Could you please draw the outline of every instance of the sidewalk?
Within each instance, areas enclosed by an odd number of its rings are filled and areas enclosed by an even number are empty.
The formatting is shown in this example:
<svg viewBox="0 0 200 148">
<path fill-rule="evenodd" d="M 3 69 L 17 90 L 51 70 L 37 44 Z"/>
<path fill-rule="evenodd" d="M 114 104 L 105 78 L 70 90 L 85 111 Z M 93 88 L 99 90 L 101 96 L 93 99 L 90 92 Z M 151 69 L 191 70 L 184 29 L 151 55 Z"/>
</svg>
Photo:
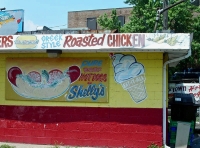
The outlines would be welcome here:
<svg viewBox="0 0 200 148">
<path fill-rule="evenodd" d="M 16 143 L 12 143 L 0 142 L 0 146 L 4 144 L 6 144 L 10 146 L 13 146 L 15 148 L 92 148 L 90 147 L 80 147 L 74 146 L 76 147 L 68 146 L 58 146 L 54 145 L 56 146 L 52 145 L 41 145 L 27 144 Z"/>
<path fill-rule="evenodd" d="M 192 148 L 200 148 L 200 123 L 198 122 L 196 122 L 195 131 L 193 142 Z"/>
<path fill-rule="evenodd" d="M 5 144 L 11 146 L 13 146 L 15 148 L 71 148 L 73 147 L 62 146 L 58 146 L 58 147 L 51 145 L 40 145 L 26 144 L 16 143 L 12 143 L 0 142 L 0 145 L 4 145 Z"/>
</svg>

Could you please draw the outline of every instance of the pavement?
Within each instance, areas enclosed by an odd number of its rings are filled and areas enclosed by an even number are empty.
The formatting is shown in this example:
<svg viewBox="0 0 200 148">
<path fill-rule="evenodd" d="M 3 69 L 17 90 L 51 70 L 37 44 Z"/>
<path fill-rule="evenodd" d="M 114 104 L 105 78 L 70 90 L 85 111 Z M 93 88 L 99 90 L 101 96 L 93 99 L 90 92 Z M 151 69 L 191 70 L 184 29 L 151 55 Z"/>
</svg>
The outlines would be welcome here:
<svg viewBox="0 0 200 148">
<path fill-rule="evenodd" d="M 199 135 L 195 137 L 193 141 L 193 144 L 191 148 L 200 148 L 200 134 L 197 134 Z"/>
<path fill-rule="evenodd" d="M 6 145 L 4 144 L 11 146 L 15 148 L 57 148 L 55 146 L 49 145 L 37 145 L 27 144 L 13 143 L 0 142 L 0 145 Z M 58 147 L 61 148 L 67 148 L 65 147 L 61 146 L 63 147 Z"/>
<path fill-rule="evenodd" d="M 14 143 L 12 143 L 0 142 L 0 146 L 6 144 L 13 147 L 14 148 L 92 148 L 90 147 L 79 147 L 75 146 L 77 147 L 68 146 L 64 146 L 50 145 L 43 145 L 29 144 Z"/>
<path fill-rule="evenodd" d="M 198 124 L 196 124 L 194 136 L 193 143 L 191 148 L 200 148 L 200 123 Z"/>
</svg>

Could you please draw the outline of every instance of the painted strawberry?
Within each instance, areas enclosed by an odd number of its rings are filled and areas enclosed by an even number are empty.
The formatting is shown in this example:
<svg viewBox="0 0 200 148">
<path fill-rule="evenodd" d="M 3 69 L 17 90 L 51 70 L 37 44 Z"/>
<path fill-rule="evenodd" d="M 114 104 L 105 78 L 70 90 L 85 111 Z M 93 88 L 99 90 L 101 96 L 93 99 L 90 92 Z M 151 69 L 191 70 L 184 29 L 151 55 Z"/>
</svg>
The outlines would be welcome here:
<svg viewBox="0 0 200 148">
<path fill-rule="evenodd" d="M 22 70 L 18 67 L 11 67 L 8 71 L 7 76 L 8 80 L 14 85 L 16 86 L 16 79 L 18 75 L 22 74 Z"/>
<path fill-rule="evenodd" d="M 74 65 L 75 66 L 70 66 L 67 73 L 69 76 L 71 80 L 71 84 L 72 83 L 77 80 L 80 76 L 81 75 L 80 68 L 79 67 Z"/>
<path fill-rule="evenodd" d="M 48 82 L 50 82 L 50 83 L 57 79 L 61 79 L 63 76 L 63 72 L 61 70 L 57 69 L 52 69 L 54 70 L 49 71 L 49 77 Z"/>
<path fill-rule="evenodd" d="M 28 73 L 28 75 L 33 81 L 37 82 L 41 82 L 41 76 L 39 72 L 35 71 L 32 71 Z"/>
</svg>

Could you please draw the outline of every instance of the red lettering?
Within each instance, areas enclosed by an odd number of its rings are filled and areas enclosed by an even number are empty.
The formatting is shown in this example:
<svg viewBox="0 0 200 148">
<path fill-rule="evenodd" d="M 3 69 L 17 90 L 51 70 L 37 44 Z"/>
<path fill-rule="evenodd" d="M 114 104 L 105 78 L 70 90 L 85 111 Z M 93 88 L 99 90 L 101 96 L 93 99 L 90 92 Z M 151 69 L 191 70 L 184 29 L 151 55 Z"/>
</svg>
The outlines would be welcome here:
<svg viewBox="0 0 200 148">
<path fill-rule="evenodd" d="M 190 86 L 189 91 L 190 92 L 192 92 L 194 88 L 194 86 Z"/>
<path fill-rule="evenodd" d="M 77 47 L 96 46 L 96 45 L 103 46 L 105 35 L 104 33 L 104 35 L 100 37 L 95 37 L 92 33 L 91 35 L 83 37 L 74 37 L 70 35 L 65 37 L 65 41 L 63 46 L 64 48 L 69 47 Z"/>
<path fill-rule="evenodd" d="M 89 36 L 88 38 L 87 36 L 83 38 L 82 46 L 85 47 L 87 46 L 87 42 L 89 41 Z"/>
<path fill-rule="evenodd" d="M 92 47 L 93 46 L 97 45 L 97 38 L 93 38 L 91 42 L 92 43 Z"/>
<path fill-rule="evenodd" d="M 118 37 L 115 33 L 115 35 L 109 35 L 108 37 L 108 41 L 106 42 L 109 42 L 108 46 L 111 47 L 117 47 L 118 45 L 119 35 Z"/>
<path fill-rule="evenodd" d="M 90 46 L 92 45 L 90 44 L 92 39 L 94 36 L 92 33 L 89 37 L 89 41 L 87 45 Z"/>
<path fill-rule="evenodd" d="M 81 47 L 81 44 L 83 39 L 80 37 L 77 38 L 77 43 L 74 45 L 78 45 L 76 46 Z"/>
<path fill-rule="evenodd" d="M 87 74 L 81 74 L 80 79 L 79 77 L 79 81 L 86 81 L 90 82 L 91 81 L 106 82 L 107 80 L 107 74 L 96 74 L 91 73 Z"/>
<path fill-rule="evenodd" d="M 93 81 L 95 81 L 104 82 L 102 81 L 106 82 L 107 80 L 107 74 L 94 74 L 92 80 Z"/>
<path fill-rule="evenodd" d="M 126 47 L 132 46 L 131 39 L 132 35 L 130 34 L 131 35 L 127 34 L 114 34 L 112 35 L 108 35 L 107 43 L 109 47 L 115 47 L 128 46 Z"/>
<path fill-rule="evenodd" d="M 200 97 L 200 90 L 197 94 L 197 97 Z"/>
<path fill-rule="evenodd" d="M 112 35 L 108 35 L 107 41 L 107 45 L 110 47 L 114 46 L 112 41 L 112 43 L 111 44 L 112 39 Z"/>
<path fill-rule="evenodd" d="M 74 47 L 77 43 L 76 44 L 76 39 L 74 37 L 71 42 L 71 46 Z"/>
<path fill-rule="evenodd" d="M 102 68 L 98 67 L 93 67 L 89 68 L 85 67 L 87 68 L 83 68 L 83 70 L 85 73 L 88 72 L 97 72 L 101 71 Z"/>
<path fill-rule="evenodd" d="M 7 45 L 8 47 L 12 47 L 13 43 L 13 36 L 8 36 L 7 41 L 8 42 Z"/>
<path fill-rule="evenodd" d="M 98 77 L 100 77 L 99 74 L 94 74 L 92 80 L 93 81 L 99 81 L 100 78 Z"/>
<path fill-rule="evenodd" d="M 121 40 L 120 36 L 121 35 L 116 35 L 116 47 L 120 47 L 120 38 Z"/>
<path fill-rule="evenodd" d="M 113 35 L 113 37 L 114 47 L 117 47 L 117 41 L 118 43 L 117 39 L 117 35 Z"/>
<path fill-rule="evenodd" d="M 125 43 L 126 37 L 126 35 L 122 34 L 122 38 L 121 36 L 122 40 L 121 38 L 121 44 L 122 46 L 126 46 L 126 41 Z"/>
<path fill-rule="evenodd" d="M 145 34 L 114 34 L 112 35 L 108 35 L 107 41 L 107 45 L 110 47 L 122 47 L 120 46 L 126 47 L 124 46 L 129 47 L 144 47 L 145 45 Z"/>
<path fill-rule="evenodd" d="M 126 46 L 133 46 L 131 42 L 131 36 L 133 35 L 126 35 Z"/>
<path fill-rule="evenodd" d="M 200 86 L 199 88 L 200 85 L 197 86 L 195 86 L 195 90 L 200 89 Z"/>
<path fill-rule="evenodd" d="M 72 36 L 70 35 L 65 37 L 65 41 L 63 47 L 65 48 L 67 44 L 68 47 L 72 47 L 69 45 L 69 43 L 72 39 Z"/>
<path fill-rule="evenodd" d="M 107 74 L 104 74 L 102 78 L 102 81 L 106 82 L 107 80 Z"/>
<path fill-rule="evenodd" d="M 0 48 L 4 48 L 11 47 L 13 44 L 13 39 L 12 41 L 13 37 L 14 36 L 0 36 Z"/>
<path fill-rule="evenodd" d="M 90 81 L 91 77 L 93 74 L 84 74 L 82 73 L 79 79 L 79 81 Z"/>
<path fill-rule="evenodd" d="M 98 41 L 97 39 L 98 45 L 104 46 L 103 45 L 105 37 L 105 35 L 104 33 L 103 37 L 98 38 Z"/>
<path fill-rule="evenodd" d="M 8 37 L 4 36 L 2 38 L 2 45 L 6 47 L 7 47 L 7 38 Z"/>
</svg>

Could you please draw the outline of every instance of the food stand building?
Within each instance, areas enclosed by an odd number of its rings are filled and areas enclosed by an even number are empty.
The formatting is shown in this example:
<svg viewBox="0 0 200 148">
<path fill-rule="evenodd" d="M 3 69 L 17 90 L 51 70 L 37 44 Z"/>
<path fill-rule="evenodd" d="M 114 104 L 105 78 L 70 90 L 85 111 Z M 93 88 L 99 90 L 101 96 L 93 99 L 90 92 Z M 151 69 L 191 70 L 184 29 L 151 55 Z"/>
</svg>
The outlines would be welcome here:
<svg viewBox="0 0 200 148">
<path fill-rule="evenodd" d="M 106 33 L 94 34 L 90 34 L 27 34 L 4 36 L 0 36 L 0 141 L 5 142 L 12 142 L 36 144 L 59 144 L 75 146 L 99 146 L 118 147 L 122 146 L 129 147 L 146 147 L 152 143 L 155 143 L 159 145 L 166 144 L 166 103 L 167 89 L 166 76 L 168 64 L 175 62 L 190 56 L 191 52 L 191 34 L 151 33 Z"/>
</svg>

